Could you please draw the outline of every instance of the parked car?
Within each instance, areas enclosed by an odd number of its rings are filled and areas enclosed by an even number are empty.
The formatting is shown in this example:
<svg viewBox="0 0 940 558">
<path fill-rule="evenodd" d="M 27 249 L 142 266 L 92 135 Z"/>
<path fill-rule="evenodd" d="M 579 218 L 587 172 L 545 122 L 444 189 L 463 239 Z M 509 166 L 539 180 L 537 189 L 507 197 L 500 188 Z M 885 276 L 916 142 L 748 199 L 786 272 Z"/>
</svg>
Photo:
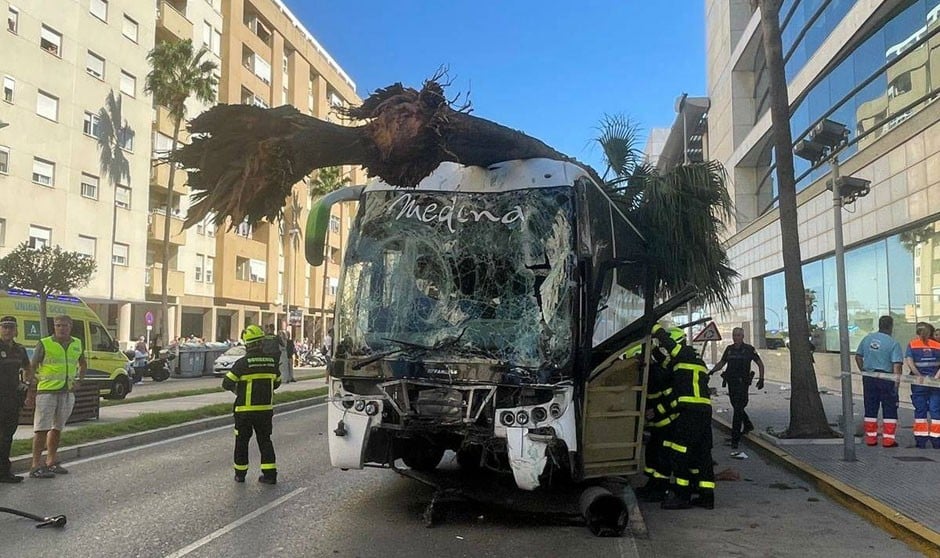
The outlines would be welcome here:
<svg viewBox="0 0 940 558">
<path fill-rule="evenodd" d="M 217 377 L 222 377 L 229 371 L 237 360 L 246 354 L 246 350 L 244 345 L 237 345 L 230 348 L 214 360 L 213 371 L 213 375 Z"/>
</svg>

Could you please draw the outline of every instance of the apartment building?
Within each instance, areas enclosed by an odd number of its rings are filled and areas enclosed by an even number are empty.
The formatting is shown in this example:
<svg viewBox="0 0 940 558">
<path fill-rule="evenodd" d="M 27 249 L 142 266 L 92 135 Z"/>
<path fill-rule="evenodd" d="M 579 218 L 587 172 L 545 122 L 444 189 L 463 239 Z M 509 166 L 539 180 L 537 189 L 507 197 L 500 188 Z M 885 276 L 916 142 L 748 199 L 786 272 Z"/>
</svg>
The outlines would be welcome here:
<svg viewBox="0 0 940 558">
<path fill-rule="evenodd" d="M 288 103 L 311 115 L 336 120 L 334 107 L 359 102 L 354 83 L 280 0 L 157 0 L 153 2 L 106 0 L 65 1 L 62 9 L 50 10 L 47 1 L 0 2 L 0 11 L 8 15 L 8 32 L 0 34 L 0 79 L 4 79 L 0 121 L 10 124 L 0 130 L 0 185 L 13 194 L 0 203 L 0 256 L 26 238 L 35 244 L 53 243 L 94 255 L 99 263 L 91 285 L 76 293 L 89 301 L 118 339 L 126 341 L 146 332 L 146 313 L 155 316 L 154 332 L 161 331 L 162 267 L 168 266 L 169 330 L 171 337 L 193 334 L 211 341 L 234 338 L 247 323 L 289 325 L 294 336 L 318 339 L 331 321 L 340 257 L 352 216 L 350 207 L 334 208 L 326 267 L 310 268 L 305 261 L 300 233 L 312 202 L 306 182 L 297 183 L 283 223 L 216 227 L 207 221 L 184 231 L 181 227 L 190 203 L 185 173 L 176 170 L 169 214 L 167 205 L 170 165 L 157 163 L 171 148 L 173 127 L 167 111 L 143 94 L 148 52 L 160 41 L 192 39 L 196 48 L 205 45 L 218 67 L 218 102 L 276 106 Z M 112 186 L 98 163 L 99 112 L 111 90 L 121 106 L 121 154 L 127 157 L 129 173 Z M 170 257 L 163 261 L 164 220 L 170 219 Z M 363 171 L 349 167 L 343 172 L 350 183 L 362 183 Z M 189 118 L 210 107 L 193 99 L 186 105 Z"/>
<path fill-rule="evenodd" d="M 306 182 L 297 183 L 284 222 L 261 224 L 253 228 L 244 223 L 217 228 L 207 221 L 179 234 L 188 203 L 184 173 L 177 173 L 174 189 L 174 205 L 179 215 L 171 215 L 171 250 L 168 289 L 173 308 L 169 317 L 171 335 L 194 335 L 211 340 L 234 339 L 246 324 L 276 324 L 279 330 L 288 327 L 288 309 L 293 310 L 292 334 L 296 337 L 319 338 L 323 328 L 319 318 L 326 307 L 326 324 L 330 323 L 338 274 L 339 253 L 349 225 L 348 208 L 336 208 L 330 254 L 324 279 L 322 268 L 312 269 L 305 263 L 300 236 L 311 202 Z M 265 107 L 292 104 L 302 111 L 321 118 L 334 118 L 333 106 L 359 102 L 354 83 L 282 2 L 275 0 L 244 1 L 198 0 L 162 0 L 159 4 L 157 39 L 192 38 L 196 46 L 206 45 L 219 65 L 218 102 L 254 104 Z M 137 308 L 132 319 L 135 329 L 143 328 L 145 311 L 158 315 L 161 284 L 163 222 L 169 167 L 156 165 L 151 181 L 151 224 L 148 247 L 149 279 L 146 298 L 155 303 Z M 165 150 L 173 131 L 164 108 L 155 107 L 154 150 Z M 346 169 L 350 182 L 360 179 L 360 171 Z M 206 108 L 193 104 L 188 111 L 193 116 Z"/>
<path fill-rule="evenodd" d="M 132 305 L 143 302 L 148 205 L 151 103 L 142 91 L 148 68 L 146 57 L 154 42 L 155 14 L 151 3 L 128 0 L 61 0 L 50 10 L 50 2 L 38 0 L 1 1 L 0 12 L 6 21 L 0 33 L 0 77 L 3 89 L 0 101 L 0 121 L 6 124 L 0 131 L 0 256 L 25 240 L 34 246 L 57 244 L 66 249 L 86 253 L 97 261 L 97 273 L 80 294 L 97 308 L 102 317 L 115 323 L 119 314 L 129 315 Z M 102 149 L 110 151 L 116 163 L 111 167 L 102 166 L 99 156 Z M 109 168 L 123 168 L 112 181 Z"/>
<path fill-rule="evenodd" d="M 871 192 L 843 210 L 846 257 L 848 327 L 852 351 L 865 334 L 876 329 L 879 315 L 890 314 L 896 319 L 895 337 L 909 339 L 917 321 L 940 322 L 940 102 L 940 0 L 785 0 L 780 12 L 794 143 L 805 137 L 824 118 L 844 124 L 850 131 L 848 144 L 840 154 L 841 174 L 870 180 Z M 770 145 L 768 78 L 761 43 L 759 16 L 746 0 L 707 0 L 708 137 L 706 157 L 726 164 L 737 215 L 730 225 L 729 252 L 733 266 L 741 274 L 739 286 L 733 294 L 734 310 L 720 317 L 723 329 L 741 325 L 759 347 L 784 345 L 788 318 L 784 293 L 774 153 Z M 825 184 L 830 175 L 828 163 L 814 165 L 797 157 L 796 164 L 799 229 L 808 314 L 819 377 L 827 382 L 838 370 L 838 328 L 832 197 Z"/>
</svg>

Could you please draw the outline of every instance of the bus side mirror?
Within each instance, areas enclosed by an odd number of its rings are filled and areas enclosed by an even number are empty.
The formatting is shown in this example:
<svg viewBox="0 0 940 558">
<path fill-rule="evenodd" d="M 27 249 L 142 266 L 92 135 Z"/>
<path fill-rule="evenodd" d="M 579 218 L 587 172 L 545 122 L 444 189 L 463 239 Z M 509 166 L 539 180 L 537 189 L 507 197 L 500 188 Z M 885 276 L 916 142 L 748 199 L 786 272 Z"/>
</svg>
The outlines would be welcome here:
<svg viewBox="0 0 940 558">
<path fill-rule="evenodd" d="M 312 207 L 307 219 L 305 234 L 305 257 L 309 265 L 316 267 L 323 264 L 327 232 L 330 222 L 332 207 L 335 203 L 358 200 L 365 186 L 349 186 L 329 193 L 320 198 Z"/>
</svg>

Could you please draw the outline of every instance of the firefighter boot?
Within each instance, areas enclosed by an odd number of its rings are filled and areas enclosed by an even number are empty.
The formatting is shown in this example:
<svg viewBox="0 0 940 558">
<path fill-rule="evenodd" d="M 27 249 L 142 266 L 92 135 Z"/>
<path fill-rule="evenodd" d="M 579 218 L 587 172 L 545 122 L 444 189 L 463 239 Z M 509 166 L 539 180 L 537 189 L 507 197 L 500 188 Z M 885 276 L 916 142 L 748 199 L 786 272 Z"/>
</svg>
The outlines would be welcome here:
<svg viewBox="0 0 940 558">
<path fill-rule="evenodd" d="M 635 492 L 638 500 L 646 502 L 661 502 L 665 499 L 668 486 L 668 481 L 664 479 L 659 479 L 651 478 L 644 486 L 636 489 Z"/>
<path fill-rule="evenodd" d="M 713 491 L 709 490 L 709 491 L 704 492 L 699 495 L 691 500 L 691 505 L 693 506 L 711 510 L 714 509 L 715 504 L 714 495 Z"/>
<path fill-rule="evenodd" d="M 690 500 L 690 494 L 688 490 L 670 490 L 667 494 L 661 505 L 662 509 L 672 510 L 689 509 L 693 506 Z"/>
<path fill-rule="evenodd" d="M 884 419 L 884 428 L 882 440 L 882 445 L 886 448 L 897 447 L 898 445 L 896 441 L 897 419 Z"/>
<path fill-rule="evenodd" d="M 864 422 L 865 443 L 869 446 L 877 446 L 878 426 L 877 418 L 865 417 Z"/>
</svg>

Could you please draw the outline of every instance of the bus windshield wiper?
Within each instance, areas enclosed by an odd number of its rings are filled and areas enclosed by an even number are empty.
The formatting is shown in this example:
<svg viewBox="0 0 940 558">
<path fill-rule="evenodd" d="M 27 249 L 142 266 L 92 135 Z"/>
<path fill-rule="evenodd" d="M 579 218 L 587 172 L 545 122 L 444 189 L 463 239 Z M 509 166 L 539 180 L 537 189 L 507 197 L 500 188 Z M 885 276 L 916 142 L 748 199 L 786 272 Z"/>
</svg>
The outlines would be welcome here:
<svg viewBox="0 0 940 558">
<path fill-rule="evenodd" d="M 365 366 L 387 357 L 395 355 L 412 349 L 423 352 L 439 351 L 452 346 L 459 342 L 467 328 L 464 328 L 457 336 L 444 339 L 434 345 L 430 346 L 392 338 L 381 338 L 384 340 L 399 344 L 398 348 L 371 356 L 357 363 L 350 368 L 353 370 L 358 370 Z"/>
</svg>

